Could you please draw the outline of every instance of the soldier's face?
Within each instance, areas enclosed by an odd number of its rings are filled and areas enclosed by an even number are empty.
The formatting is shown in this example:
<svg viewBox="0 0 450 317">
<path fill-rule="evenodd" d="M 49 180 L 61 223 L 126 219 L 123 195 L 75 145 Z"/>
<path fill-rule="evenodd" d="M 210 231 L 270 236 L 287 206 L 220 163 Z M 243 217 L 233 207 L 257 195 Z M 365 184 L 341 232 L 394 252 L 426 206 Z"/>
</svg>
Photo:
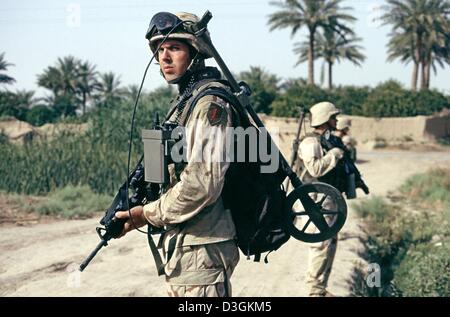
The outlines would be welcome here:
<svg viewBox="0 0 450 317">
<path fill-rule="evenodd" d="M 328 124 L 331 129 L 332 130 L 336 130 L 337 120 L 336 115 L 332 115 L 334 116 L 331 116 L 327 123 L 328 123 Z"/>
<path fill-rule="evenodd" d="M 165 79 L 168 81 L 176 79 L 183 75 L 189 66 L 190 62 L 189 46 L 182 42 L 174 40 L 167 40 L 160 48 L 158 52 L 158 56 L 160 67 Z"/>
</svg>

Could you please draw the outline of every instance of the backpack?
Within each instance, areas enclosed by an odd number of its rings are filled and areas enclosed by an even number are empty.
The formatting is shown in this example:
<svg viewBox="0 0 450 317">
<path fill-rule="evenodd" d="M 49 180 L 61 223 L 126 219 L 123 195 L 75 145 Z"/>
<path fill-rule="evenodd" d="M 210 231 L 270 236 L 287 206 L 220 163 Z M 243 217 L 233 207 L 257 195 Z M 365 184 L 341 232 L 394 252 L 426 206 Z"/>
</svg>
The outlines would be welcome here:
<svg viewBox="0 0 450 317">
<path fill-rule="evenodd" d="M 263 164 L 258 156 L 257 162 L 251 162 L 247 159 L 243 162 L 232 162 L 226 173 L 224 186 L 222 193 L 225 208 L 230 209 L 237 233 L 237 244 L 240 249 L 247 257 L 254 256 L 254 261 L 260 261 L 261 253 L 274 251 L 290 239 L 290 234 L 286 232 L 284 222 L 286 217 L 284 215 L 286 196 L 282 183 L 287 176 L 280 165 L 275 173 L 261 173 L 260 169 Z M 236 106 L 239 102 L 233 93 L 224 87 L 210 86 L 198 93 L 189 105 L 192 110 L 199 99 L 207 95 L 214 95 L 229 103 L 238 117 L 232 125 L 246 128 L 252 126 L 256 128 L 258 137 L 263 137 L 256 126 L 250 122 L 248 115 Z M 248 142 L 246 142 L 246 158 L 248 158 Z M 267 255 L 264 261 L 267 263 Z"/>
</svg>

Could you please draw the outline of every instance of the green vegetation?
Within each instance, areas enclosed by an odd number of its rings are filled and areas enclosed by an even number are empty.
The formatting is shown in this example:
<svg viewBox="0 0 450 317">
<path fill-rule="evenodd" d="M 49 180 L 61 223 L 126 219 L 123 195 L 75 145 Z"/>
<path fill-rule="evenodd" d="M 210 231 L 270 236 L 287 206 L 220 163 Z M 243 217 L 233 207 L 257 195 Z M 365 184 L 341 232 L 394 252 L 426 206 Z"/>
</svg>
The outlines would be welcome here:
<svg viewBox="0 0 450 317">
<path fill-rule="evenodd" d="M 252 93 L 250 97 L 250 101 L 252 105 L 256 112 L 262 112 L 268 114 L 272 111 L 271 106 L 273 100 L 277 97 L 278 93 L 280 79 L 276 77 L 276 76 L 265 71 L 259 67 L 255 67 L 251 66 L 249 71 L 241 72 L 238 76 L 239 79 L 247 83 L 251 89 Z"/>
<path fill-rule="evenodd" d="M 287 28 L 291 30 L 291 35 L 294 36 L 300 29 L 305 28 L 308 33 L 306 44 L 299 43 L 299 48 L 293 51 L 300 55 L 299 63 L 308 61 L 308 85 L 314 85 L 314 60 L 319 57 L 323 57 L 328 62 L 340 55 L 337 51 L 339 44 L 335 43 L 341 39 L 349 40 L 355 35 L 349 23 L 353 23 L 357 19 L 349 13 L 350 7 L 343 6 L 343 0 L 292 0 L 286 1 L 271 2 L 271 4 L 279 8 L 279 10 L 270 15 L 268 23 L 270 27 L 270 31 Z M 320 31 L 323 31 L 326 39 L 320 42 L 321 36 Z M 324 46 L 335 46 L 331 50 L 332 52 L 330 57 L 330 50 L 326 48 L 324 50 Z M 331 67 L 333 63 L 329 63 L 330 85 L 331 87 Z M 345 56 L 353 62 L 356 59 Z M 357 51 L 360 48 L 356 48 L 352 53 Z M 362 57 L 361 53 L 357 52 L 358 55 Z"/>
<path fill-rule="evenodd" d="M 23 145 L 10 144 L 5 138 L 1 138 L 0 155 L 2 159 L 0 163 L 0 190 L 11 192 L 29 194 L 45 194 L 53 190 L 70 185 L 88 185 L 95 193 L 107 193 L 112 195 L 127 177 L 126 164 L 127 160 L 129 131 L 133 104 L 127 100 L 116 103 L 113 107 L 103 107 L 91 112 L 86 118 L 88 129 L 84 134 L 64 132 L 48 140 L 34 140 Z M 140 130 L 151 127 L 155 111 L 165 115 L 172 93 L 170 89 L 163 88 L 149 94 L 144 95 L 139 105 L 135 128 L 133 132 L 133 148 L 131 164 L 135 163 L 143 151 Z"/>
<path fill-rule="evenodd" d="M 434 90 L 416 92 L 412 92 L 404 89 L 400 83 L 390 80 L 375 87 L 368 95 L 366 100 L 362 103 L 361 114 L 365 116 L 376 117 L 403 117 L 421 115 L 428 115 L 446 108 L 450 108 L 450 105 L 444 95 Z"/>
<path fill-rule="evenodd" d="M 293 38 L 304 30 L 307 37 L 294 41 L 294 52 L 297 56 L 296 65 L 308 61 L 308 75 L 306 80 L 300 78 L 283 80 L 257 66 L 240 73 L 239 78 L 247 81 L 253 91 L 251 101 L 256 111 L 277 116 L 297 117 L 299 105 L 308 108 L 317 102 L 327 100 L 336 104 L 345 114 L 375 117 L 387 117 L 428 115 L 450 107 L 450 97 L 430 89 L 431 73 L 450 64 L 450 24 L 449 20 L 450 2 L 438 0 L 387 0 L 381 20 L 392 28 L 387 49 L 387 61 L 398 60 L 403 63 L 412 65 L 411 90 L 406 89 L 396 81 L 390 80 L 373 88 L 345 86 L 337 87 L 333 86 L 333 66 L 346 59 L 354 65 L 362 68 L 365 57 L 359 44 L 361 40 L 354 31 L 355 18 L 352 14 L 353 8 L 346 5 L 344 0 L 280 0 L 269 3 L 277 9 L 267 17 L 269 30 L 289 29 Z M 35 98 L 33 91 L 20 91 L 12 92 L 5 89 L 16 81 L 7 74 L 9 68 L 14 65 L 6 60 L 4 52 L 0 54 L 0 116 L 12 116 L 36 125 L 76 118 L 85 122 L 90 117 L 90 113 L 102 108 L 113 108 L 122 102 L 134 100 L 138 89 L 136 85 L 121 87 L 120 77 L 112 72 L 99 72 L 92 63 L 70 56 L 59 57 L 54 64 L 47 67 L 37 76 L 38 86 L 48 89 L 47 98 Z M 315 61 L 320 59 L 328 68 L 328 90 L 315 86 L 314 73 Z M 420 93 L 416 89 L 420 77 Z M 323 68 L 321 78 L 325 77 Z"/>
<path fill-rule="evenodd" d="M 424 201 L 427 205 L 432 204 L 438 204 L 437 208 L 441 203 L 448 208 L 450 208 L 450 169 L 439 168 L 441 169 L 435 169 L 426 174 L 418 174 L 411 177 L 407 180 L 400 190 L 412 200 L 416 202 Z"/>
<path fill-rule="evenodd" d="M 448 35 L 450 31 L 450 26 L 448 13 L 450 8 L 450 2 L 438 0 L 408 0 L 404 1 L 392 0 L 387 0 L 386 12 L 383 18 L 385 24 L 390 24 L 392 28 L 388 45 L 388 62 L 397 59 L 404 63 L 408 63 L 412 62 L 413 66 L 411 81 L 411 90 L 416 91 L 420 70 L 421 74 L 420 86 L 422 90 L 428 90 L 430 85 L 431 68 L 436 73 L 438 64 L 443 68 L 445 64 L 449 62 L 450 41 L 448 41 Z"/>
<path fill-rule="evenodd" d="M 366 287 L 362 292 L 365 296 L 450 296 L 450 290 L 450 189 L 450 169 L 437 169 L 425 174 L 416 175 L 408 179 L 400 190 L 403 196 L 401 203 L 403 207 L 389 203 L 378 197 L 362 202 L 354 206 L 358 214 L 366 220 L 368 237 L 367 246 L 367 252 L 368 262 L 377 263 L 381 266 L 381 277 L 382 285 L 381 289 L 371 288 Z"/>
<path fill-rule="evenodd" d="M 31 205 L 27 207 L 27 210 L 31 212 L 36 212 L 43 215 L 49 215 L 60 216 L 66 218 L 86 218 L 93 215 L 94 212 L 105 211 L 111 203 L 112 196 L 95 194 L 88 186 L 74 186 L 70 185 L 63 188 L 50 192 L 48 196 L 40 202 L 35 205 Z M 18 195 L 12 195 L 11 197 L 19 203 L 22 199 L 22 197 Z"/>
<path fill-rule="evenodd" d="M 303 105 L 309 108 L 316 103 L 322 101 L 327 100 L 331 101 L 346 114 L 374 117 L 400 117 L 422 115 L 430 115 L 445 108 L 450 108 L 450 104 L 446 96 L 437 91 L 433 90 L 413 92 L 403 88 L 401 84 L 393 80 L 388 81 L 380 84 L 374 88 L 364 87 L 342 86 L 332 90 L 323 89 L 317 86 L 307 86 L 304 81 L 298 80 L 292 80 L 281 86 L 283 90 L 277 97 L 272 104 L 272 111 L 271 115 L 286 117 L 294 117 L 298 116 L 298 106 Z"/>
</svg>

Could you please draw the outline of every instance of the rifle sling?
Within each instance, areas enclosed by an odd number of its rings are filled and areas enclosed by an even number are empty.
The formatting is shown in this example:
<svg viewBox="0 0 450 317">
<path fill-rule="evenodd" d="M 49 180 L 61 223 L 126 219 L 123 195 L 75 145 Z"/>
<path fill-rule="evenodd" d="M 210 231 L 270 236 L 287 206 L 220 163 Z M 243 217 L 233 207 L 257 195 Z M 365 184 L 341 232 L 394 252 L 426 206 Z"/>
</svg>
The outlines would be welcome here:
<svg viewBox="0 0 450 317">
<path fill-rule="evenodd" d="M 164 273 L 164 265 L 160 254 L 150 232 L 150 225 L 149 225 L 147 230 L 147 234 L 148 242 L 150 249 L 154 259 L 158 275 L 159 276 L 163 275 Z"/>
</svg>

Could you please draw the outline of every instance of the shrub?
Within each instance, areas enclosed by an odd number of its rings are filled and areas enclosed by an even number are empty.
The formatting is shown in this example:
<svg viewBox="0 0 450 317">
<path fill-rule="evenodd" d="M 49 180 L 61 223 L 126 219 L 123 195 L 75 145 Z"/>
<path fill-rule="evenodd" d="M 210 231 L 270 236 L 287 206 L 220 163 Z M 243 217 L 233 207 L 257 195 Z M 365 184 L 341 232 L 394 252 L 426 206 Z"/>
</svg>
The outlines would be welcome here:
<svg viewBox="0 0 450 317">
<path fill-rule="evenodd" d="M 446 97 L 438 91 L 434 90 L 423 90 L 425 91 L 420 91 L 414 94 L 415 102 L 415 107 L 418 115 L 420 114 L 425 115 L 429 115 L 440 111 L 445 108 L 450 108 L 450 103 Z"/>
<path fill-rule="evenodd" d="M 367 254 L 369 261 L 378 263 L 382 267 L 381 272 L 382 289 L 378 292 L 371 289 L 363 288 L 364 293 L 369 296 L 389 296 L 401 294 L 405 296 L 450 296 L 450 275 L 449 271 L 450 259 L 448 255 L 450 250 L 450 209 L 447 204 L 448 200 L 449 169 L 440 169 L 431 171 L 425 174 L 416 175 L 408 179 L 401 189 L 408 199 L 402 203 L 410 204 L 418 199 L 424 199 L 435 204 L 440 203 L 441 208 L 430 208 L 426 206 L 419 210 L 414 212 L 386 203 L 383 199 L 376 197 L 353 205 L 358 214 L 366 219 L 368 235 L 367 248 Z M 360 285 L 359 281 L 354 282 Z"/>
<path fill-rule="evenodd" d="M 384 218 L 391 213 L 392 206 L 387 203 L 382 197 L 376 196 L 369 200 L 365 201 L 358 204 L 353 204 L 352 206 L 360 217 L 364 218 L 368 218 L 372 219 L 377 222 L 382 222 Z"/>
<path fill-rule="evenodd" d="M 300 81 L 295 81 L 289 86 L 283 94 L 276 98 L 272 105 L 273 110 L 271 114 L 275 116 L 288 117 L 298 117 L 299 113 L 299 107 L 302 106 L 308 109 L 315 104 L 319 102 L 326 101 L 329 99 L 328 93 L 324 90 L 317 86 L 313 86 L 303 85 Z"/>
<path fill-rule="evenodd" d="M 70 185 L 57 190 L 49 194 L 47 201 L 40 203 L 34 208 L 38 213 L 48 215 L 59 215 L 68 218 L 83 218 L 91 216 L 94 212 L 106 210 L 113 200 L 111 196 L 94 194 L 88 186 L 74 186 Z"/>
<path fill-rule="evenodd" d="M 372 89 L 368 87 L 341 86 L 331 90 L 324 90 L 317 86 L 310 86 L 301 80 L 290 80 L 282 86 L 282 91 L 272 104 L 272 115 L 277 116 L 298 117 L 298 106 L 302 105 L 308 108 L 318 102 L 325 101 L 329 101 L 333 103 L 344 113 L 350 115 L 357 115 L 373 117 L 400 117 L 422 115 L 430 115 L 445 108 L 450 108 L 450 103 L 448 97 L 435 90 L 428 90 L 416 92 L 405 89 L 399 82 L 392 80 L 382 83 Z"/>
<path fill-rule="evenodd" d="M 395 81 L 391 80 L 377 86 L 376 88 L 371 91 L 363 105 L 361 111 L 362 115 L 376 117 L 401 117 L 421 115 L 430 115 L 445 108 L 449 108 L 450 106 L 445 96 L 435 90 L 414 92 L 403 88 L 402 85 Z"/>
<path fill-rule="evenodd" d="M 55 111 L 51 108 L 45 105 L 36 105 L 27 112 L 25 119 L 26 121 L 35 126 L 40 126 L 46 123 L 50 123 L 54 121 L 56 119 L 56 115 Z"/>
<path fill-rule="evenodd" d="M 350 115 L 363 115 L 362 106 L 367 98 L 370 92 L 370 88 L 368 87 L 342 86 L 340 86 L 331 92 L 330 100 L 344 113 Z"/>
<path fill-rule="evenodd" d="M 400 189 L 403 193 L 407 194 L 411 199 L 420 200 L 425 200 L 428 202 L 442 203 L 450 206 L 450 169 L 440 168 L 432 170 L 425 174 L 420 174 L 414 175 L 407 179 Z"/>
<path fill-rule="evenodd" d="M 434 244 L 426 243 L 420 244 L 416 246 L 414 245 L 409 249 L 405 257 L 396 270 L 395 279 L 395 283 L 402 291 L 403 296 L 412 296 L 416 297 L 431 296 L 450 296 L 450 241 L 448 239 L 445 243 L 439 242 Z"/>
<path fill-rule="evenodd" d="M 414 103 L 414 98 L 412 93 L 402 88 L 402 87 L 398 82 L 392 81 L 388 81 L 388 82 L 378 85 L 368 96 L 362 107 L 362 114 L 366 116 L 375 117 L 392 117 L 411 116 L 417 114 Z"/>
<path fill-rule="evenodd" d="M 248 84 L 252 91 L 250 98 L 251 105 L 257 113 L 262 112 L 267 114 L 271 112 L 271 105 L 273 101 L 278 95 L 278 86 L 279 78 L 275 75 L 267 72 L 261 68 L 257 67 L 251 66 L 249 71 L 241 72 L 238 76 L 239 79 L 244 81 Z"/>
</svg>

